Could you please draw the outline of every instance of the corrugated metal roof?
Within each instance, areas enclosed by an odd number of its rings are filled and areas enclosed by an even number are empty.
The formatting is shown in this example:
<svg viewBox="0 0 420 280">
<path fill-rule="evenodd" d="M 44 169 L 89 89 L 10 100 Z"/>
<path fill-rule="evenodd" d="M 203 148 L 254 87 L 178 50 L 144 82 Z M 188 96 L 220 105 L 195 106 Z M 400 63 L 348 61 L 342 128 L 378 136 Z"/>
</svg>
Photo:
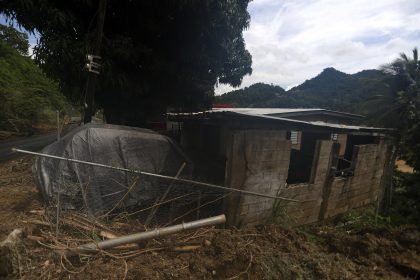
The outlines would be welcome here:
<svg viewBox="0 0 420 280">
<path fill-rule="evenodd" d="M 307 121 L 297 120 L 289 118 L 276 116 L 271 116 L 271 114 L 263 114 L 260 112 L 270 112 L 269 110 L 275 111 L 278 110 L 284 110 L 283 112 L 287 112 L 285 110 L 297 110 L 293 112 L 302 112 L 312 110 L 324 111 L 321 109 L 263 109 L 263 111 L 258 111 L 262 109 L 256 108 L 221 108 L 206 111 L 189 113 L 167 113 L 167 116 L 173 119 L 183 120 L 188 119 L 200 119 L 205 118 L 209 116 L 216 115 L 222 115 L 226 114 L 231 115 L 253 117 L 266 120 L 275 121 L 292 124 L 299 125 L 306 127 L 313 127 L 330 128 L 334 131 L 354 131 L 376 133 L 393 131 L 395 129 L 386 128 L 368 127 L 364 126 L 348 125 L 328 123 L 320 121 Z"/>
<path fill-rule="evenodd" d="M 232 112 L 248 114 L 257 115 L 275 115 L 294 116 L 305 115 L 314 113 L 315 114 L 319 113 L 324 114 L 329 114 L 343 117 L 358 118 L 363 118 L 363 116 L 361 115 L 354 114 L 318 108 L 214 108 L 208 111 L 221 112 Z"/>
<path fill-rule="evenodd" d="M 325 111 L 324 109 L 320 109 L 316 108 L 312 109 L 296 108 L 213 108 L 213 109 L 209 111 L 222 112 L 234 112 L 248 114 L 266 115 L 277 114 L 291 113 L 308 112 L 314 112 Z"/>
</svg>

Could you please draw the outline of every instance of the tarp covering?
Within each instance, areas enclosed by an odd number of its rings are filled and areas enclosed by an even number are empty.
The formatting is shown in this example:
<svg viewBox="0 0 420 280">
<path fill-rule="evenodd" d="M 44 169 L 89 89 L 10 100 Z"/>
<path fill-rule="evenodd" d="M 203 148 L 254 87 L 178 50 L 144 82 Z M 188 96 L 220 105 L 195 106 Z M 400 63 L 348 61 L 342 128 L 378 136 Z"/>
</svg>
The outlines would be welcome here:
<svg viewBox="0 0 420 280">
<path fill-rule="evenodd" d="M 60 160 L 42 157 L 37 157 L 33 166 L 33 171 L 36 183 L 44 198 L 49 201 L 55 201 L 60 192 L 60 203 L 64 208 L 83 209 L 94 215 L 102 214 L 111 209 L 124 198 L 120 207 L 126 207 L 148 205 L 155 201 L 158 196 L 162 194 L 171 182 L 141 175 L 140 177 L 135 174 Z M 188 177 L 192 171 L 192 164 L 177 145 L 165 136 L 149 130 L 123 126 L 98 124 L 89 124 L 78 127 L 70 132 L 60 140 L 44 148 L 41 153 L 97 163 L 171 176 L 175 176 L 183 163 L 187 163 L 181 177 Z"/>
</svg>

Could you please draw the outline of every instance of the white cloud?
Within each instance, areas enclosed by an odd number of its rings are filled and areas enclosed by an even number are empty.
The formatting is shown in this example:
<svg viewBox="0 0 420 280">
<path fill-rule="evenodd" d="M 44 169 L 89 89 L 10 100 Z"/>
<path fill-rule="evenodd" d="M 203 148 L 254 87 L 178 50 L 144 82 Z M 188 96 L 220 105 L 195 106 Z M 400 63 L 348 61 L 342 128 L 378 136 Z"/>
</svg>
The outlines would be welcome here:
<svg viewBox="0 0 420 280">
<path fill-rule="evenodd" d="M 353 73 L 366 69 L 372 69 L 389 62 L 401 52 L 410 54 L 413 47 L 420 46 L 420 0 L 378 0 L 374 1 L 358 0 L 255 0 L 249 4 L 249 11 L 251 15 L 251 24 L 249 29 L 243 32 L 247 47 L 253 57 L 253 74 L 244 78 L 242 87 L 248 86 L 256 82 L 261 82 L 277 84 L 285 88 L 291 85 L 299 84 L 321 72 L 325 68 L 331 66 L 348 73 Z M 217 94 L 232 90 L 229 86 L 222 85 L 215 89 Z"/>
</svg>

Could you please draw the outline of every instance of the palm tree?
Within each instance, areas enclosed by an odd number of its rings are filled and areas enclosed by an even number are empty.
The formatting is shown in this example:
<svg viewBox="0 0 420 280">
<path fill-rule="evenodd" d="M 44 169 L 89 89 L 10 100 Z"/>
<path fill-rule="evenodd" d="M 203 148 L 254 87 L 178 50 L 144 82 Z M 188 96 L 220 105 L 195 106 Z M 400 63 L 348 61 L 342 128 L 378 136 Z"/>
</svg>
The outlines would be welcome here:
<svg viewBox="0 0 420 280">
<path fill-rule="evenodd" d="M 386 180 L 383 209 L 386 213 L 391 203 L 392 193 L 392 179 L 394 167 L 394 163 L 398 155 L 405 159 L 412 164 L 416 171 L 420 170 L 420 149 L 418 144 L 412 145 L 419 141 L 414 139 L 418 136 L 418 132 L 420 116 L 420 62 L 418 58 L 418 49 L 414 48 L 412 58 L 403 53 L 391 63 L 381 67 L 382 72 L 386 75 L 386 81 L 389 87 L 390 91 L 385 94 L 376 96 L 366 101 L 365 108 L 369 109 L 371 117 L 371 124 L 393 127 L 396 129 L 394 147 L 390 155 L 390 163 L 385 174 Z"/>
<path fill-rule="evenodd" d="M 420 62 L 418 58 L 418 52 L 417 48 L 413 48 L 413 57 L 411 58 L 402 52 L 399 57 L 391 63 L 382 67 L 382 71 L 387 75 L 392 77 L 394 81 L 395 93 L 393 97 L 390 113 L 398 122 L 399 124 L 398 128 L 403 131 L 410 128 L 413 124 L 417 122 L 419 117 L 420 101 Z M 397 115 L 393 114 L 394 111 L 400 113 Z"/>
<path fill-rule="evenodd" d="M 401 53 L 399 57 L 392 62 L 381 67 L 382 72 L 386 75 L 385 82 L 389 88 L 389 92 L 379 95 L 374 96 L 366 100 L 363 109 L 369 117 L 369 122 L 371 125 L 391 127 L 396 128 L 401 135 L 415 123 L 419 116 L 420 102 L 420 62 L 418 59 L 418 50 L 414 47 L 413 54 L 413 58 L 408 57 L 405 53 Z"/>
</svg>

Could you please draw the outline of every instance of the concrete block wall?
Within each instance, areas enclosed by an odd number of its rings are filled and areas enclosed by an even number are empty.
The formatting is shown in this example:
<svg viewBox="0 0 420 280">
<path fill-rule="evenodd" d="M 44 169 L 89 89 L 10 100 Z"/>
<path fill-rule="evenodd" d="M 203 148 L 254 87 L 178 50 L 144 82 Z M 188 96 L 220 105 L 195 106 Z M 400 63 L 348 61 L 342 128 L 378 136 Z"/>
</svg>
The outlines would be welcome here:
<svg viewBox="0 0 420 280">
<path fill-rule="evenodd" d="M 353 157 L 354 165 L 355 165 L 354 176 L 344 178 L 338 177 L 334 179 L 332 186 L 326 213 L 326 217 L 332 217 L 352 209 L 360 208 L 377 201 L 381 194 L 381 179 L 384 171 L 384 167 L 386 159 L 386 147 L 385 143 L 381 141 L 379 144 L 371 144 L 355 146 Z"/>
<path fill-rule="evenodd" d="M 280 192 L 280 196 L 291 198 L 302 201 L 298 203 L 290 202 L 285 204 L 288 217 L 294 224 L 306 224 L 318 221 L 319 214 L 322 201 L 323 189 L 327 175 L 328 175 L 332 145 L 332 141 L 328 140 L 322 140 L 317 143 L 313 164 L 315 167 L 311 180 L 311 182 L 305 183 L 288 185 L 282 188 Z"/>
<path fill-rule="evenodd" d="M 227 159 L 226 168 L 225 185 L 235 188 L 272 195 L 276 195 L 299 200 L 299 203 L 291 202 L 281 202 L 282 207 L 286 207 L 287 214 L 291 221 L 297 224 L 306 224 L 316 222 L 320 219 L 320 212 L 323 219 L 375 202 L 381 194 L 380 184 L 383 173 L 387 148 L 384 143 L 355 146 L 353 158 L 355 166 L 354 176 L 345 178 L 328 176 L 332 162 L 333 140 L 318 140 L 313 162 L 313 170 L 310 181 L 306 183 L 287 185 L 286 182 L 290 158 L 291 144 L 286 138 L 286 131 L 270 130 L 245 130 L 241 131 L 233 131 L 227 143 L 226 155 Z M 224 201 L 224 211 L 227 216 L 229 226 L 240 226 L 264 223 L 272 215 L 274 200 L 272 199 L 246 195 L 229 195 Z"/>
<path fill-rule="evenodd" d="M 276 196 L 281 186 L 285 184 L 288 171 L 290 155 L 290 140 L 286 140 L 286 131 L 272 130 L 248 130 L 244 131 L 235 131 L 232 136 L 226 169 L 226 184 L 232 187 L 250 191 Z M 274 200 L 269 198 L 264 198 L 247 195 L 241 195 L 240 197 L 236 196 L 226 199 L 227 207 L 228 224 L 239 226 L 240 225 L 261 223 L 271 215 Z"/>
</svg>

